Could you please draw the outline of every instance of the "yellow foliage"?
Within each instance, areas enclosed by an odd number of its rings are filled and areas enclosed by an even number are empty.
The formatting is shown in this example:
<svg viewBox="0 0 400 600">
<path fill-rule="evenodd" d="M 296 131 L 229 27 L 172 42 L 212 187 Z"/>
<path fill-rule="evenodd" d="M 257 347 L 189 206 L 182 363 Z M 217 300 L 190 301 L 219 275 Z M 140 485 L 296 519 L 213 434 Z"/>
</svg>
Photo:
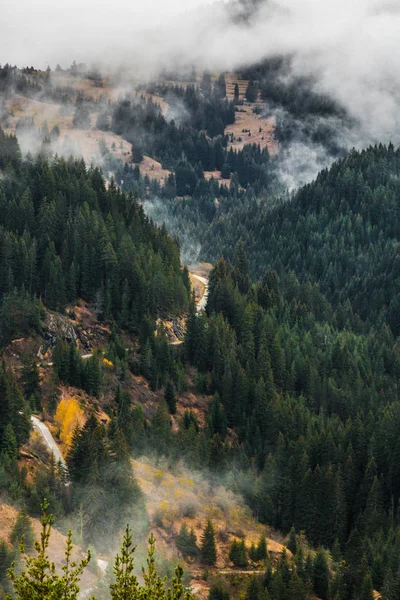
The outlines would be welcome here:
<svg viewBox="0 0 400 600">
<path fill-rule="evenodd" d="M 239 522 L 239 513 L 235 506 L 229 510 L 229 518 L 236 523 Z"/>
<path fill-rule="evenodd" d="M 217 506 L 213 506 L 210 511 L 210 518 L 213 519 L 218 519 L 224 516 L 222 512 Z"/>
<path fill-rule="evenodd" d="M 175 483 L 174 480 L 169 478 L 170 479 L 165 480 L 165 478 L 161 483 L 162 486 L 170 490 L 175 487 Z"/>
<path fill-rule="evenodd" d="M 114 366 L 112 362 L 113 361 L 111 361 L 104 357 L 103 359 L 103 363 L 106 367 L 111 368 L 115 367 Z"/>
<path fill-rule="evenodd" d="M 161 513 L 165 513 L 168 509 L 170 505 L 170 504 L 168 501 L 164 500 L 162 501 L 161 501 L 159 505 L 159 509 Z"/>
<path fill-rule="evenodd" d="M 55 416 L 55 420 L 58 424 L 60 428 L 60 440 L 66 447 L 70 447 L 73 432 L 77 425 L 83 425 L 84 421 L 84 412 L 80 406 L 78 399 L 74 397 L 65 397 L 60 400 Z"/>
<path fill-rule="evenodd" d="M 165 474 L 161 471 L 159 470 L 154 473 L 154 481 L 156 485 L 159 485 L 163 479 L 164 475 Z"/>
<path fill-rule="evenodd" d="M 194 485 L 194 484 L 193 480 L 182 477 L 179 477 L 178 481 L 182 486 L 193 487 Z"/>
</svg>

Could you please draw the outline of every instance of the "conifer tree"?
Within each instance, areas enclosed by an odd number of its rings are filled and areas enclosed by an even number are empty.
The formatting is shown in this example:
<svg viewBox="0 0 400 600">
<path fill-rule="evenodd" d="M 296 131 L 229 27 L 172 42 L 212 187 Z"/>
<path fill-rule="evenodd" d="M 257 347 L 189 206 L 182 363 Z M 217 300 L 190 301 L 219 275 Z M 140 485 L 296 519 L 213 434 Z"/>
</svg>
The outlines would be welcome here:
<svg viewBox="0 0 400 600">
<path fill-rule="evenodd" d="M 250 79 L 248 83 L 247 88 L 245 93 L 247 101 L 251 103 L 255 102 L 257 100 L 258 92 L 258 87 L 256 83 L 253 79 Z"/>
<path fill-rule="evenodd" d="M 200 552 L 201 560 L 204 565 L 210 566 L 214 566 L 216 562 L 217 557 L 217 553 L 215 539 L 215 535 L 213 526 L 210 520 L 208 520 L 205 528 L 201 537 L 201 543 Z"/>
<path fill-rule="evenodd" d="M 237 82 L 236 81 L 234 88 L 234 99 L 236 103 L 238 102 L 239 98 L 239 86 Z"/>
<path fill-rule="evenodd" d="M 173 383 L 172 380 L 168 380 L 165 390 L 164 398 L 168 407 L 170 414 L 176 414 L 176 399 L 175 388 Z"/>
<path fill-rule="evenodd" d="M 10 458 L 13 459 L 17 458 L 18 444 L 14 429 L 11 423 L 8 423 L 5 428 L 1 445 L 1 449 L 4 454 Z"/>
<path fill-rule="evenodd" d="M 249 290 L 250 286 L 250 282 L 248 261 L 247 256 L 242 238 L 238 242 L 235 249 L 235 269 L 233 274 L 236 282 L 238 286 L 239 290 L 242 294 L 247 294 Z"/>
<path fill-rule="evenodd" d="M 13 587 L 16 600 L 77 600 L 80 594 L 79 583 L 82 574 L 90 560 L 90 553 L 77 564 L 72 558 L 73 549 L 71 532 L 68 534 L 65 553 L 65 563 L 62 568 L 63 575 L 57 574 L 55 565 L 48 555 L 49 542 L 54 518 L 48 514 L 48 502 L 44 501 L 41 521 L 42 529 L 40 540 L 35 542 L 36 556 L 31 557 L 25 554 L 25 549 L 22 542 L 20 549 L 24 564 L 22 572 L 18 575 L 14 562 L 9 572 Z M 166 580 L 160 577 L 155 565 L 155 537 L 150 535 L 147 563 L 147 569 L 143 568 L 143 575 L 144 585 L 140 585 L 134 570 L 134 563 L 133 556 L 136 548 L 132 543 L 132 533 L 127 525 L 120 552 L 116 556 L 114 567 L 114 582 L 110 584 L 110 600 L 141 600 L 145 599 L 172 600 L 193 600 L 191 594 L 185 590 L 182 581 L 183 569 L 178 566 L 169 588 L 165 586 Z M 7 562 L 7 558 L 0 545 L 0 558 L 4 557 L 4 562 Z"/>
<path fill-rule="evenodd" d="M 182 553 L 184 557 L 192 556 L 193 557 L 197 555 L 199 551 L 195 534 L 193 528 L 189 533 L 186 523 L 183 523 L 181 529 L 177 538 L 177 547 Z"/>
<path fill-rule="evenodd" d="M 175 570 L 175 575 L 172 581 L 172 585 L 169 589 L 165 590 L 165 579 L 162 579 L 158 573 L 155 564 L 155 539 L 152 534 L 149 539 L 149 545 L 147 561 L 147 569 L 143 569 L 143 573 L 144 585 L 139 598 L 158 598 L 161 600 L 192 600 L 191 594 L 185 590 L 182 581 L 183 570 L 179 565 Z"/>
<path fill-rule="evenodd" d="M 133 556 L 136 549 L 132 542 L 132 535 L 129 527 L 127 524 L 121 548 L 115 559 L 114 566 L 114 572 L 115 582 L 110 585 L 111 596 L 111 600 L 131 600 L 138 597 L 138 592 L 139 586 L 137 578 L 134 572 L 134 563 Z"/>
<path fill-rule="evenodd" d="M 30 519 L 27 512 L 25 506 L 19 513 L 11 534 L 11 540 L 14 546 L 19 546 L 22 540 L 26 552 L 30 552 L 33 548 L 34 542 L 34 534 Z"/>
<path fill-rule="evenodd" d="M 255 562 L 258 561 L 258 556 L 257 549 L 253 541 L 252 543 L 248 553 L 251 560 Z"/>
<path fill-rule="evenodd" d="M 293 555 L 297 553 L 297 541 L 296 532 L 294 526 L 292 525 L 289 535 L 288 544 L 287 542 L 287 547 Z"/>
<path fill-rule="evenodd" d="M 208 598 L 208 600 L 230 600 L 230 596 L 228 592 L 226 590 L 222 583 L 216 583 L 211 586 Z"/>
<path fill-rule="evenodd" d="M 265 536 L 261 536 L 259 542 L 257 546 L 256 552 L 257 560 L 258 560 L 262 561 L 267 559 L 268 557 L 267 542 Z"/>
<path fill-rule="evenodd" d="M 14 563 L 8 573 L 14 589 L 15 599 L 20 600 L 35 600 L 54 599 L 77 600 L 79 592 L 79 585 L 80 578 L 90 559 L 90 554 L 78 564 L 72 561 L 72 535 L 70 531 L 67 538 L 65 553 L 65 563 L 62 568 L 63 572 L 62 576 L 57 575 L 55 565 L 51 560 L 48 554 L 49 542 L 54 519 L 48 512 L 49 506 L 45 499 L 42 506 L 42 515 L 41 520 L 42 528 L 40 540 L 35 542 L 35 556 L 29 556 L 25 554 L 25 549 L 22 542 L 20 550 L 24 564 L 22 572 L 18 575 Z"/>
<path fill-rule="evenodd" d="M 227 433 L 227 420 L 224 408 L 220 400 L 218 393 L 216 393 L 210 402 L 208 418 L 208 424 L 210 431 L 212 435 L 217 434 L 224 438 L 226 437 Z"/>
<path fill-rule="evenodd" d="M 247 553 L 245 545 L 245 541 L 243 540 L 239 542 L 233 539 L 230 549 L 229 553 L 229 557 L 233 564 L 237 567 L 245 568 L 248 564 L 247 557 Z"/>
<path fill-rule="evenodd" d="M 372 582 L 372 578 L 370 573 L 366 574 L 366 575 L 362 584 L 361 590 L 359 595 L 359 599 L 362 600 L 374 600 L 373 586 Z"/>
<path fill-rule="evenodd" d="M 320 547 L 317 552 L 313 561 L 313 577 L 312 581 L 314 590 L 317 596 L 323 600 L 327 600 L 328 596 L 329 586 L 329 570 L 328 563 L 325 551 Z"/>
<path fill-rule="evenodd" d="M 382 600 L 397 600 L 400 589 L 399 583 L 394 576 L 391 568 L 389 568 L 386 573 L 385 576 L 382 589 Z"/>
<path fill-rule="evenodd" d="M 101 388 L 102 382 L 102 372 L 100 362 L 97 356 L 93 355 L 84 363 L 83 378 L 83 387 L 87 393 L 96 397 L 100 395 Z"/>
<path fill-rule="evenodd" d="M 261 587 L 260 584 L 259 580 L 254 576 L 252 576 L 247 586 L 245 597 L 245 600 L 260 600 Z"/>
<path fill-rule="evenodd" d="M 235 566 L 239 566 L 237 562 L 240 562 L 239 551 L 238 543 L 236 539 L 234 541 L 233 539 L 229 552 L 229 558 L 234 565 Z"/>
<path fill-rule="evenodd" d="M 14 552 L 9 550 L 7 543 L 3 540 L 0 541 L 0 598 L 2 589 L 1 585 L 3 580 L 5 580 L 7 576 L 7 572 L 10 567 L 14 557 Z"/>
<path fill-rule="evenodd" d="M 26 398 L 30 399 L 31 396 L 40 397 L 40 378 L 38 368 L 35 361 L 32 356 L 31 359 L 25 363 L 24 367 L 23 380 L 24 393 Z"/>
</svg>

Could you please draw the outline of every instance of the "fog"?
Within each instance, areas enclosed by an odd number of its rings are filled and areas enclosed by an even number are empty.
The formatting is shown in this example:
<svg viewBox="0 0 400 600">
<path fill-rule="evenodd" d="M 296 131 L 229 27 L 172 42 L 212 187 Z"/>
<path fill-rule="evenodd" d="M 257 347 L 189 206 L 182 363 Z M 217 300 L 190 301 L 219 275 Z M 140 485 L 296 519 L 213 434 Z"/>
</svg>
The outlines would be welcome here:
<svg viewBox="0 0 400 600">
<path fill-rule="evenodd" d="M 296 74 L 312 74 L 317 76 L 316 87 L 337 99 L 362 123 L 363 143 L 376 140 L 389 141 L 400 129 L 400 55 L 399 51 L 400 6 L 398 2 L 379 0 L 279 0 L 262 2 L 259 10 L 248 20 L 236 19 L 237 5 L 234 1 L 209 3 L 199 0 L 149 0 L 145 2 L 116 0 L 112 4 L 73 0 L 61 4 L 46 0 L 40 0 L 33 5 L 27 0 L 16 2 L 6 0 L 0 19 L 0 54 L 3 62 L 55 67 L 57 63 L 68 67 L 73 60 L 89 62 L 93 60 L 112 67 L 122 67 L 139 76 L 148 76 L 165 67 L 171 68 L 183 63 L 216 70 L 233 69 L 278 53 L 294 53 L 293 69 Z"/>
</svg>

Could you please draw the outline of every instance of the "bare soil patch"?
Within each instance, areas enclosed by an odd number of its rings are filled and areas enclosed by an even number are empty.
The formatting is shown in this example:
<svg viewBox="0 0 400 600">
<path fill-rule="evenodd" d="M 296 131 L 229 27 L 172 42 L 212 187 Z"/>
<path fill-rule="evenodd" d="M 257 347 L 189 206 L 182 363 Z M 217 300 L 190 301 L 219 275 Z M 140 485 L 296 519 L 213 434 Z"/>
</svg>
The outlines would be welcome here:
<svg viewBox="0 0 400 600">
<path fill-rule="evenodd" d="M 146 155 L 139 165 L 142 176 L 148 175 L 149 179 L 155 179 L 162 184 L 164 183 L 170 173 L 170 171 L 162 168 L 162 164 L 147 156 Z"/>
<path fill-rule="evenodd" d="M 278 151 L 278 145 L 273 136 L 274 133 L 275 123 L 273 118 L 260 116 L 253 112 L 254 107 L 263 110 L 264 105 L 260 98 L 255 103 L 248 103 L 245 98 L 245 94 L 248 84 L 248 80 L 240 80 L 232 73 L 226 76 L 227 94 L 228 99 L 233 100 L 235 84 L 238 83 L 239 89 L 239 99 L 243 101 L 243 105 L 239 105 L 236 114 L 236 119 L 235 124 L 228 126 L 225 131 L 226 134 L 233 134 L 235 140 L 228 146 L 240 150 L 247 144 L 255 144 L 259 145 L 263 148 L 267 147 L 271 154 L 276 154 Z"/>
</svg>

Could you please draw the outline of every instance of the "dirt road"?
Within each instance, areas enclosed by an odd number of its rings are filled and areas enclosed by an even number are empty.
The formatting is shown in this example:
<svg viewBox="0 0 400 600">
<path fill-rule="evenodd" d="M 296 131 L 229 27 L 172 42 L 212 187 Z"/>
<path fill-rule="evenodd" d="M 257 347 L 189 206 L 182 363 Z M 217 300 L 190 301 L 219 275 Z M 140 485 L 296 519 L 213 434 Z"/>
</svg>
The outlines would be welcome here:
<svg viewBox="0 0 400 600">
<path fill-rule="evenodd" d="M 64 459 L 50 431 L 46 425 L 36 417 L 32 415 L 31 417 L 31 421 L 34 429 L 39 432 L 43 439 L 46 445 L 52 452 L 57 463 L 60 462 L 65 466 L 66 464 Z"/>
<path fill-rule="evenodd" d="M 203 295 L 200 299 L 197 304 L 197 312 L 199 313 L 205 310 L 207 304 L 208 296 L 208 278 L 193 274 L 192 277 L 193 277 L 202 283 L 205 287 Z"/>
</svg>

